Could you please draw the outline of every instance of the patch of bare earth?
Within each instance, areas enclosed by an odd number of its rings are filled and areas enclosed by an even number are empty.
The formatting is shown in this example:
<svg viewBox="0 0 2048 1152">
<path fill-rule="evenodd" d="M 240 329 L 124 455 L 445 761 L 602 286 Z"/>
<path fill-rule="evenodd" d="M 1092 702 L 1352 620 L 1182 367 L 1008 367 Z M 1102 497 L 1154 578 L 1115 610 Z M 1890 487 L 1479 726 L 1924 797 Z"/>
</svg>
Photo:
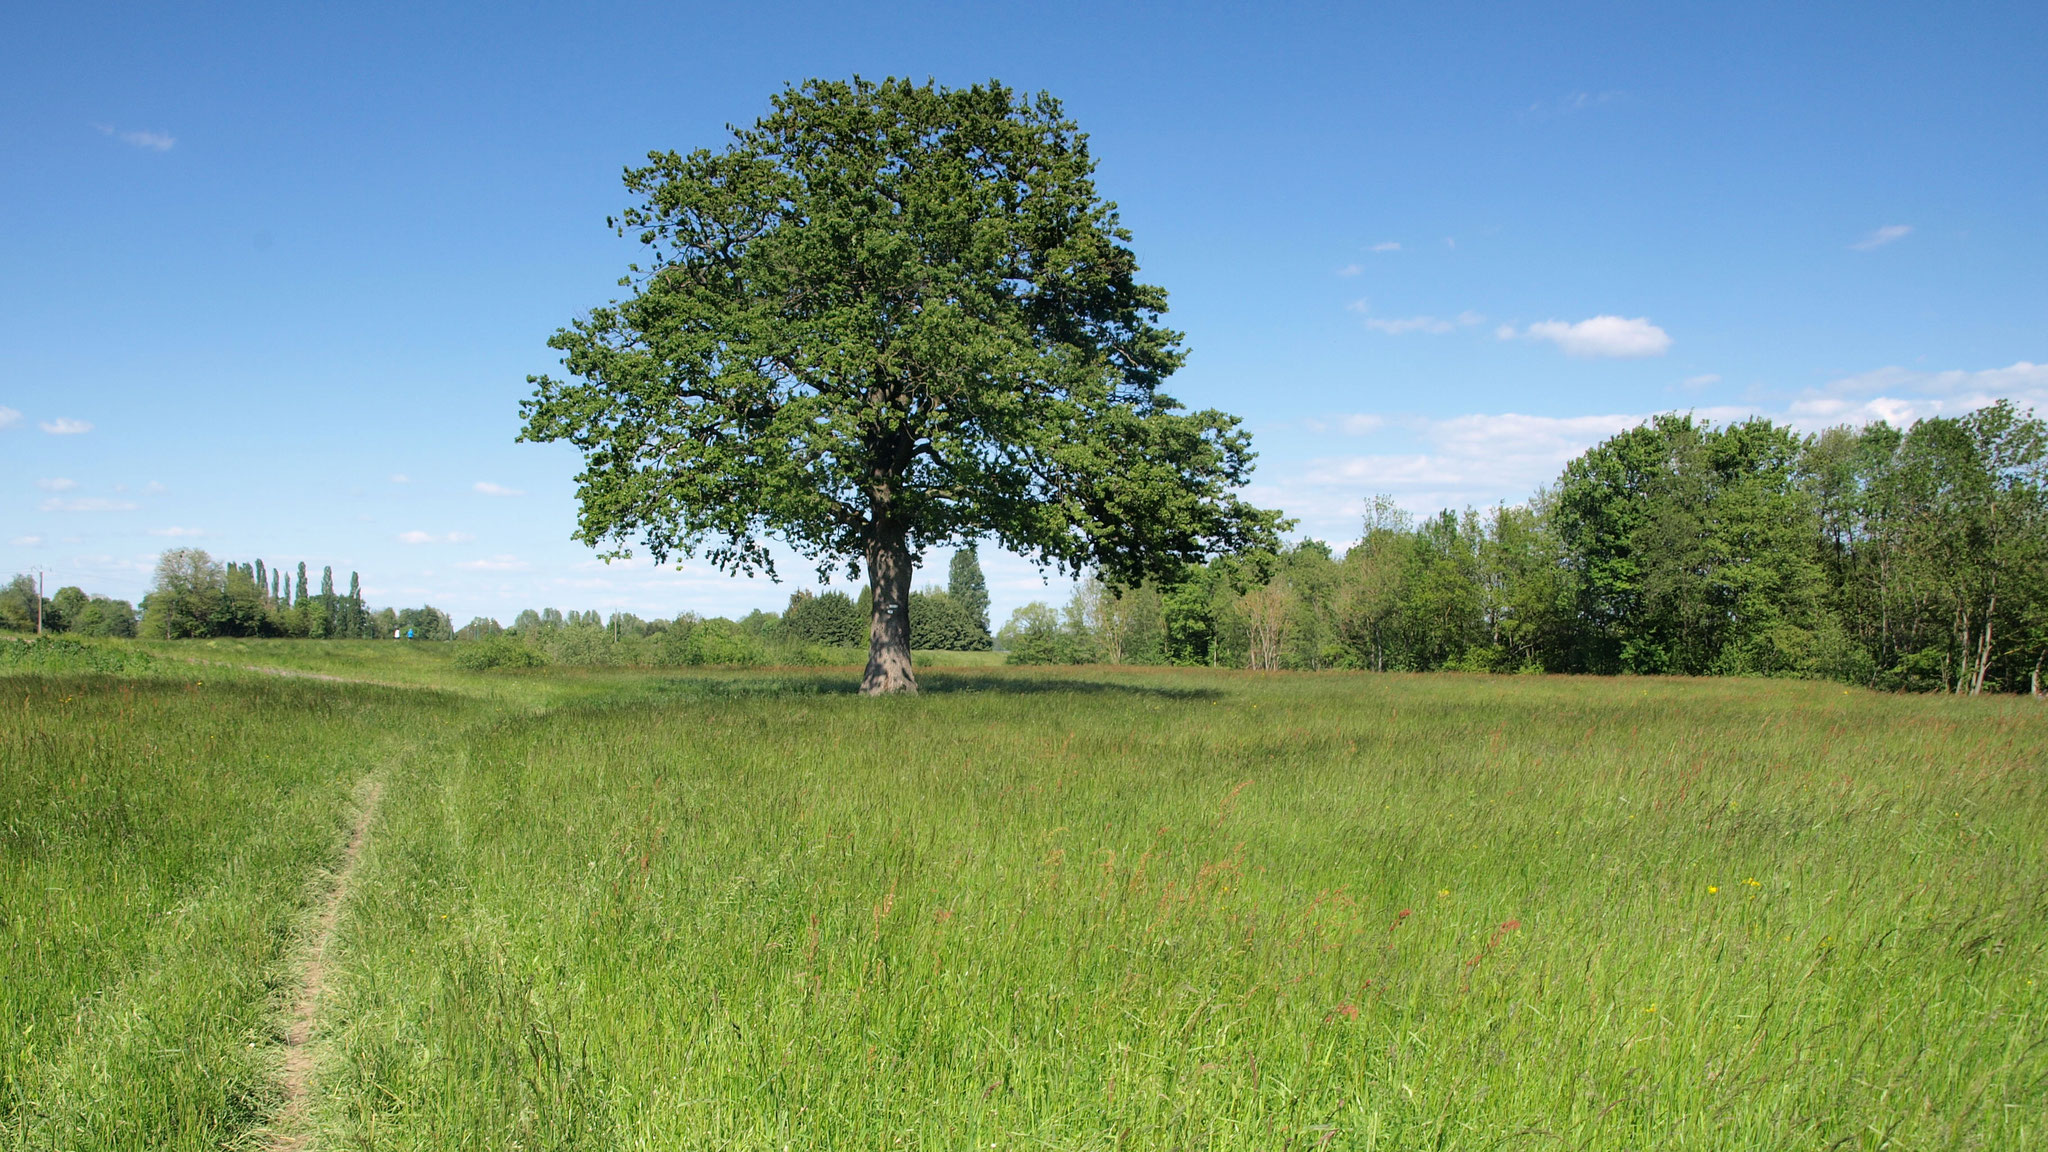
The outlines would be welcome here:
<svg viewBox="0 0 2048 1152">
<path fill-rule="evenodd" d="M 272 1125 L 272 1137 L 267 1146 L 273 1152 L 300 1152 L 310 1147 L 310 1096 L 315 1054 L 310 1041 L 327 983 L 328 957 L 360 853 L 381 796 L 381 786 L 373 781 L 363 790 L 358 818 L 353 826 L 341 860 L 321 904 L 300 971 L 300 981 L 294 998 L 285 1043 L 281 1083 L 287 1100 Z"/>
</svg>

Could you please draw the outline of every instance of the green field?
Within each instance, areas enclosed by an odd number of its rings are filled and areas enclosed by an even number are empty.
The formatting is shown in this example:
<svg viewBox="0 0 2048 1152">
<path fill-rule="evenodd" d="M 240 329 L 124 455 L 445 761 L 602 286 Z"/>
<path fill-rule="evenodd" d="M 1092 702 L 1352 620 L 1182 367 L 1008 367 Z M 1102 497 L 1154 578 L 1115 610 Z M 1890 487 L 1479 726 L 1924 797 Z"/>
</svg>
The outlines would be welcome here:
<svg viewBox="0 0 2048 1152">
<path fill-rule="evenodd" d="M 309 1132 L 313 1149 L 1035 1148 L 1244 1149 L 2038 1148 L 2048 1144 L 2048 711 L 2030 699 L 1887 696 L 1818 682 L 931 667 L 917 698 L 859 698 L 852 671 L 451 670 L 443 646 L 223 641 L 156 646 L 153 672 L 0 676 L 0 1148 L 254 1148 Z M 342 897 L 313 1039 L 307 1110 L 282 1118 L 284 1047 L 303 957 L 361 803 L 380 795 Z M 340 681 L 238 671 L 238 666 L 327 674 Z"/>
</svg>

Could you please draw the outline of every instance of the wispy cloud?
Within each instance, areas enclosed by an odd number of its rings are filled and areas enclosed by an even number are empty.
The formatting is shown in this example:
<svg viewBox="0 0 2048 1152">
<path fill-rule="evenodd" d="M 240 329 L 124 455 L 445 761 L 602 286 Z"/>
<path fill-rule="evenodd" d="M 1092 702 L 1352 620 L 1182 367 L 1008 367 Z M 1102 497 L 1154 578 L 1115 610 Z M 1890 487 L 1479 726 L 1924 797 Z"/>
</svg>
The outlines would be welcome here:
<svg viewBox="0 0 2048 1152">
<path fill-rule="evenodd" d="M 521 571 L 530 568 L 529 563 L 511 555 L 500 555 L 494 557 L 457 563 L 456 567 L 469 570 L 482 571 Z"/>
<path fill-rule="evenodd" d="M 517 497 L 525 495 L 524 491 L 511 488 L 487 481 L 478 481 L 473 486 L 474 491 L 481 494 L 500 497 Z"/>
<path fill-rule="evenodd" d="M 456 531 L 441 535 L 418 530 L 410 530 L 397 535 L 396 539 L 403 543 L 413 545 L 444 542 L 453 543 L 461 543 L 472 542 L 475 538 L 471 533 Z"/>
<path fill-rule="evenodd" d="M 410 483 L 410 477 L 402 473 L 394 473 L 389 478 L 389 482 L 395 484 L 405 484 Z"/>
<path fill-rule="evenodd" d="M 1451 318 L 1444 318 L 1428 315 L 1394 318 L 1368 317 L 1364 322 L 1367 328 L 1392 335 L 1400 335 L 1412 332 L 1419 332 L 1435 335 L 1447 334 L 1461 328 L 1483 323 L 1484 317 L 1476 313 L 1468 311 Z"/>
<path fill-rule="evenodd" d="M 39 426 L 45 433 L 55 435 L 78 435 L 90 432 L 94 428 L 90 422 L 62 417 L 53 420 L 40 422 Z"/>
<path fill-rule="evenodd" d="M 37 535 L 26 535 L 12 538 L 10 542 L 13 546 L 22 547 L 40 547 L 44 542 L 44 537 Z"/>
<path fill-rule="evenodd" d="M 207 534 L 204 530 L 178 526 L 170 526 L 164 528 L 150 529 L 149 534 L 162 537 L 182 538 L 203 536 Z"/>
<path fill-rule="evenodd" d="M 69 491 L 77 487 L 77 481 L 60 477 L 40 479 L 36 481 L 36 487 L 45 491 L 56 492 Z"/>
<path fill-rule="evenodd" d="M 1383 253 L 1400 251 L 1403 246 L 1397 241 L 1384 241 L 1370 246 L 1369 251 L 1376 253 Z"/>
<path fill-rule="evenodd" d="M 1356 263 L 1352 263 L 1337 269 L 1334 274 L 1341 277 L 1350 277 L 1358 275 L 1363 271 L 1363 267 Z"/>
<path fill-rule="evenodd" d="M 1523 338 L 1553 342 L 1568 355 L 1585 358 L 1639 358 L 1663 355 L 1673 343 L 1667 332 L 1645 319 L 1603 314 L 1578 322 L 1544 321 L 1531 324 L 1519 334 Z M 1511 327 L 1503 326 L 1496 333 L 1502 340 L 1517 336 Z"/>
<path fill-rule="evenodd" d="M 167 152 L 175 146 L 176 138 L 167 132 L 140 130 L 121 130 L 109 125 L 100 124 L 95 126 L 101 133 L 134 147 L 148 151 Z"/>
<path fill-rule="evenodd" d="M 1523 116 L 1539 119 L 1571 115 L 1606 104 L 1621 98 L 1625 93 L 1615 90 L 1597 92 L 1583 91 L 1569 93 L 1555 100 L 1535 102 L 1523 110 Z"/>
<path fill-rule="evenodd" d="M 1253 500 L 1300 518 L 1305 532 L 1336 541 L 1353 538 L 1368 495 L 1389 492 L 1414 512 L 1526 500 L 1542 486 L 1554 482 L 1565 463 L 1596 444 L 1649 418 L 1650 412 L 1572 416 L 1541 416 L 1513 413 L 1477 413 L 1441 418 L 1360 412 L 1325 418 L 1316 427 L 1377 436 L 1391 451 L 1324 457 L 1287 472 L 1270 474 L 1249 492 Z M 1903 428 L 1924 417 L 1961 415 L 2003 398 L 2048 413 L 2048 364 L 2020 361 L 2004 367 L 1976 370 L 1923 371 L 1891 366 L 1838 379 L 1773 406 L 1750 404 L 1690 407 L 1693 417 L 1716 424 L 1759 415 L 1810 433 L 1837 424 L 1859 425 L 1881 420 Z"/>
<path fill-rule="evenodd" d="M 93 497 L 77 497 L 73 498 L 54 498 L 43 501 L 39 507 L 43 512 L 57 512 L 80 513 L 133 511 L 140 506 L 132 502 Z"/>
<path fill-rule="evenodd" d="M 0 406 L 0 429 L 19 421 L 22 415 L 20 411 L 4 406 Z"/>
<path fill-rule="evenodd" d="M 1722 378 L 1719 374 L 1709 373 L 1691 376 L 1681 382 L 1681 386 L 1688 389 L 1704 388 L 1721 382 Z"/>
<path fill-rule="evenodd" d="M 1824 387 L 1807 391 L 1792 403 L 1786 417 L 1793 423 L 1809 429 L 1844 423 L 1859 424 L 1882 420 L 1902 428 L 1924 417 L 1959 415 L 2004 398 L 2038 410 L 2048 410 L 2048 365 L 2019 361 L 2007 367 L 1977 370 L 1923 371 L 1891 366 L 1835 380 Z"/>
<path fill-rule="evenodd" d="M 1857 251 L 1870 251 L 1892 243 L 1909 235 L 1914 229 L 1909 225 L 1887 225 L 1878 228 L 1850 245 L 1851 249 Z"/>
</svg>

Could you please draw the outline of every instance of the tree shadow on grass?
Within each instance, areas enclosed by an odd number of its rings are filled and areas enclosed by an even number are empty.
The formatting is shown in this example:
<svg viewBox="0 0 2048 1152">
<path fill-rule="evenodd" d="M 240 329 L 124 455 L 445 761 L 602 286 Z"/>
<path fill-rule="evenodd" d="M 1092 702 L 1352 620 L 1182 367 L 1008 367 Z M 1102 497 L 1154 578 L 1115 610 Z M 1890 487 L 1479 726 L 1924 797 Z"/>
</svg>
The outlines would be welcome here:
<svg viewBox="0 0 2048 1152">
<path fill-rule="evenodd" d="M 1000 695 L 1075 695 L 1195 701 L 1219 699 L 1225 694 L 1209 687 L 1186 687 L 1105 680 L 928 671 L 919 676 L 920 694 L 942 696 L 979 694 Z M 744 675 L 695 674 L 662 679 L 652 688 L 662 698 L 707 699 L 858 695 L 860 678 L 839 672 L 786 672 Z"/>
</svg>

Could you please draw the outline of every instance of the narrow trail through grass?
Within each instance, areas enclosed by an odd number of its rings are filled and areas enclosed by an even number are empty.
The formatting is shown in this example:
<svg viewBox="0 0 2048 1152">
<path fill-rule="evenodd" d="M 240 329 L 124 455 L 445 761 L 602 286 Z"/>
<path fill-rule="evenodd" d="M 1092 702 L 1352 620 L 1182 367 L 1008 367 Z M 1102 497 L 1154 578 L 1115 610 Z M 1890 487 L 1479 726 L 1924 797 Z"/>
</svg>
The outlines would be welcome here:
<svg viewBox="0 0 2048 1152">
<path fill-rule="evenodd" d="M 296 1152 L 309 1146 L 311 1139 L 308 1102 L 317 1058 L 313 1040 L 321 1006 L 327 990 L 330 953 L 341 917 L 347 904 L 355 869 L 381 801 L 383 788 L 380 780 L 370 777 L 360 791 L 359 812 L 319 910 L 303 961 L 298 988 L 291 1007 L 289 1028 L 285 1036 L 281 1079 L 285 1102 L 271 1126 L 274 1134 L 269 1146 L 275 1152 Z"/>
</svg>

